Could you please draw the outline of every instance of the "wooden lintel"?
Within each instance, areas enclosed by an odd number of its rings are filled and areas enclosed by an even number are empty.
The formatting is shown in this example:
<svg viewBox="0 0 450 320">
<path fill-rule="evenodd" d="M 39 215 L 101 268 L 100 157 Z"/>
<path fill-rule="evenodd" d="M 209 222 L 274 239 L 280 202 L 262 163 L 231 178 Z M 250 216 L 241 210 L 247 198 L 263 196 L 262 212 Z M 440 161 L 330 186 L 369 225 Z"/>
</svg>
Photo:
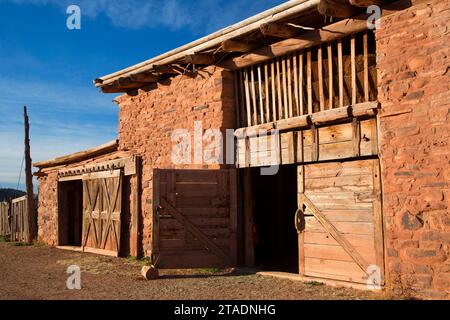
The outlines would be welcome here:
<svg viewBox="0 0 450 320">
<path fill-rule="evenodd" d="M 264 23 L 260 26 L 260 30 L 263 35 L 266 36 L 276 37 L 283 38 L 290 38 L 295 36 L 298 32 L 298 30 L 294 28 L 284 24 L 271 22 L 272 23 Z"/>
<path fill-rule="evenodd" d="M 222 42 L 221 46 L 222 50 L 226 51 L 227 52 L 234 52 L 247 53 L 252 51 L 255 49 L 255 45 L 253 45 L 243 41 L 229 40 L 225 40 L 227 41 Z"/>
<path fill-rule="evenodd" d="M 213 54 L 203 53 L 195 53 L 197 54 L 193 54 L 187 55 L 185 56 L 184 61 L 185 63 L 196 64 L 205 65 L 209 65 L 214 64 L 214 56 Z"/>
<path fill-rule="evenodd" d="M 347 2 L 340 1 L 334 0 L 321 0 L 318 6 L 318 10 L 322 15 L 340 18 L 348 18 L 358 13 L 360 9 L 357 7 L 351 5 Z"/>
<path fill-rule="evenodd" d="M 349 3 L 354 6 L 360 7 L 364 7 L 364 8 L 368 7 L 372 5 L 381 5 L 383 1 L 384 0 L 349 0 Z"/>
<path fill-rule="evenodd" d="M 73 177 L 85 174 L 97 172 L 110 170 L 123 169 L 125 176 L 137 175 L 137 171 L 136 158 L 131 156 L 131 157 L 115 159 L 91 164 L 69 168 L 62 169 L 58 171 L 58 176 L 60 181 L 69 180 Z"/>
</svg>

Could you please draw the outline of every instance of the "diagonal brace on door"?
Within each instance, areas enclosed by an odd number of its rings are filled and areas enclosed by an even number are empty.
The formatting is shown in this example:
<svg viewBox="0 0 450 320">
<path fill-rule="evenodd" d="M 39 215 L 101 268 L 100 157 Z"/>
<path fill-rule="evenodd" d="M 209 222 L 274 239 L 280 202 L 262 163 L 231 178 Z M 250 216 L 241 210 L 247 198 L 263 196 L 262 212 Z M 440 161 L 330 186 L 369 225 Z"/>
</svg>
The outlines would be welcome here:
<svg viewBox="0 0 450 320">
<path fill-rule="evenodd" d="M 305 194 L 302 194 L 303 204 L 312 212 L 314 216 L 328 233 L 337 241 L 350 256 L 364 272 L 368 275 L 368 269 L 369 265 L 363 257 L 359 253 L 351 243 L 345 238 L 319 209 L 314 204 Z"/>
<path fill-rule="evenodd" d="M 210 239 L 196 226 L 191 222 L 185 216 L 169 203 L 166 199 L 161 197 L 161 202 L 160 204 L 162 208 L 166 210 L 192 234 L 199 240 L 203 243 L 207 250 L 211 251 L 223 260 L 226 264 L 230 264 L 230 260 L 228 255 Z"/>
</svg>

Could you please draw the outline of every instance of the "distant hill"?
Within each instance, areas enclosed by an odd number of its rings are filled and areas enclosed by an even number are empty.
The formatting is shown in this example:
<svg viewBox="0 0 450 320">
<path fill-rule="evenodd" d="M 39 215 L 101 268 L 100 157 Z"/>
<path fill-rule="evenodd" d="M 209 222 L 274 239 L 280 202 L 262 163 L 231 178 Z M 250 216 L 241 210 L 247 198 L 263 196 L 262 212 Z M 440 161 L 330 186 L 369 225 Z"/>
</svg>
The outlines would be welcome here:
<svg viewBox="0 0 450 320">
<path fill-rule="evenodd" d="M 14 189 L 0 189 L 0 202 L 4 201 L 8 201 L 10 199 L 14 199 L 26 195 L 26 192 Z"/>
</svg>

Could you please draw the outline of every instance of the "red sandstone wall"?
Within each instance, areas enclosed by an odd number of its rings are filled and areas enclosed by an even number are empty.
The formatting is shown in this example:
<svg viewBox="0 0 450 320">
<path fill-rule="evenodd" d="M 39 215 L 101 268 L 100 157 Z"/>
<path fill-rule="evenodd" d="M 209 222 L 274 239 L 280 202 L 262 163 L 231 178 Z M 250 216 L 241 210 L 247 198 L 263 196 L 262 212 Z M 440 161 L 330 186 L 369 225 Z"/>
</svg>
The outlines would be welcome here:
<svg viewBox="0 0 450 320">
<path fill-rule="evenodd" d="M 449 257 L 450 235 L 450 144 L 450 13 L 448 2 L 435 0 L 382 19 L 381 29 L 376 31 L 379 97 L 382 107 L 380 118 L 381 134 L 380 138 L 384 201 L 385 232 L 387 259 L 388 284 L 398 290 L 404 289 L 404 293 L 437 298 L 450 298 L 450 261 Z"/>
<path fill-rule="evenodd" d="M 50 245 L 57 245 L 57 224 L 57 171 L 51 171 L 47 176 L 38 178 L 38 192 L 39 196 L 38 207 L 38 240 Z"/>
<path fill-rule="evenodd" d="M 232 73 L 211 67 L 205 71 L 193 78 L 186 76 L 178 76 L 165 83 L 159 83 L 157 88 L 149 91 L 139 90 L 137 95 L 123 95 L 117 99 L 120 105 L 119 120 L 119 150 L 125 150 L 142 157 L 142 208 L 143 224 L 141 233 L 144 254 L 149 255 L 151 239 L 152 203 L 152 171 L 154 167 L 163 169 L 172 168 L 218 168 L 218 165 L 173 165 L 171 158 L 171 152 L 173 145 L 171 134 L 174 129 L 188 129 L 193 135 L 194 121 L 202 121 L 204 130 L 211 128 L 224 129 L 235 127 L 235 110 L 233 77 Z"/>
</svg>

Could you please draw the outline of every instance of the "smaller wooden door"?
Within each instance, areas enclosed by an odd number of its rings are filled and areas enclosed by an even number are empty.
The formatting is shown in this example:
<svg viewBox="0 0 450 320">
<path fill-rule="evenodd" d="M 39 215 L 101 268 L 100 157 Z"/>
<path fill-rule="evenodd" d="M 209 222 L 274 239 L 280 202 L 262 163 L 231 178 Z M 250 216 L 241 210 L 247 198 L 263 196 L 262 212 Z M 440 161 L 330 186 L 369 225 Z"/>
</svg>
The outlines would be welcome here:
<svg viewBox="0 0 450 320">
<path fill-rule="evenodd" d="M 157 266 L 161 268 L 191 268 L 237 266 L 237 213 L 236 190 L 236 170 L 162 170 L 158 169 L 154 171 L 153 184 L 154 197 L 152 254 L 158 262 Z"/>
<path fill-rule="evenodd" d="M 382 285 L 384 270 L 380 182 L 379 163 L 377 159 L 339 162 L 305 165 L 298 168 L 298 194 L 299 209 L 296 216 L 296 224 L 299 235 L 299 264 L 300 274 L 307 276 L 333 279 L 366 284 L 369 276 Z"/>
<path fill-rule="evenodd" d="M 122 201 L 122 174 L 120 169 L 114 171 L 102 172 L 83 175 L 83 221 L 82 246 L 84 251 L 108 255 L 117 256 L 120 250 L 121 221 Z"/>
</svg>

